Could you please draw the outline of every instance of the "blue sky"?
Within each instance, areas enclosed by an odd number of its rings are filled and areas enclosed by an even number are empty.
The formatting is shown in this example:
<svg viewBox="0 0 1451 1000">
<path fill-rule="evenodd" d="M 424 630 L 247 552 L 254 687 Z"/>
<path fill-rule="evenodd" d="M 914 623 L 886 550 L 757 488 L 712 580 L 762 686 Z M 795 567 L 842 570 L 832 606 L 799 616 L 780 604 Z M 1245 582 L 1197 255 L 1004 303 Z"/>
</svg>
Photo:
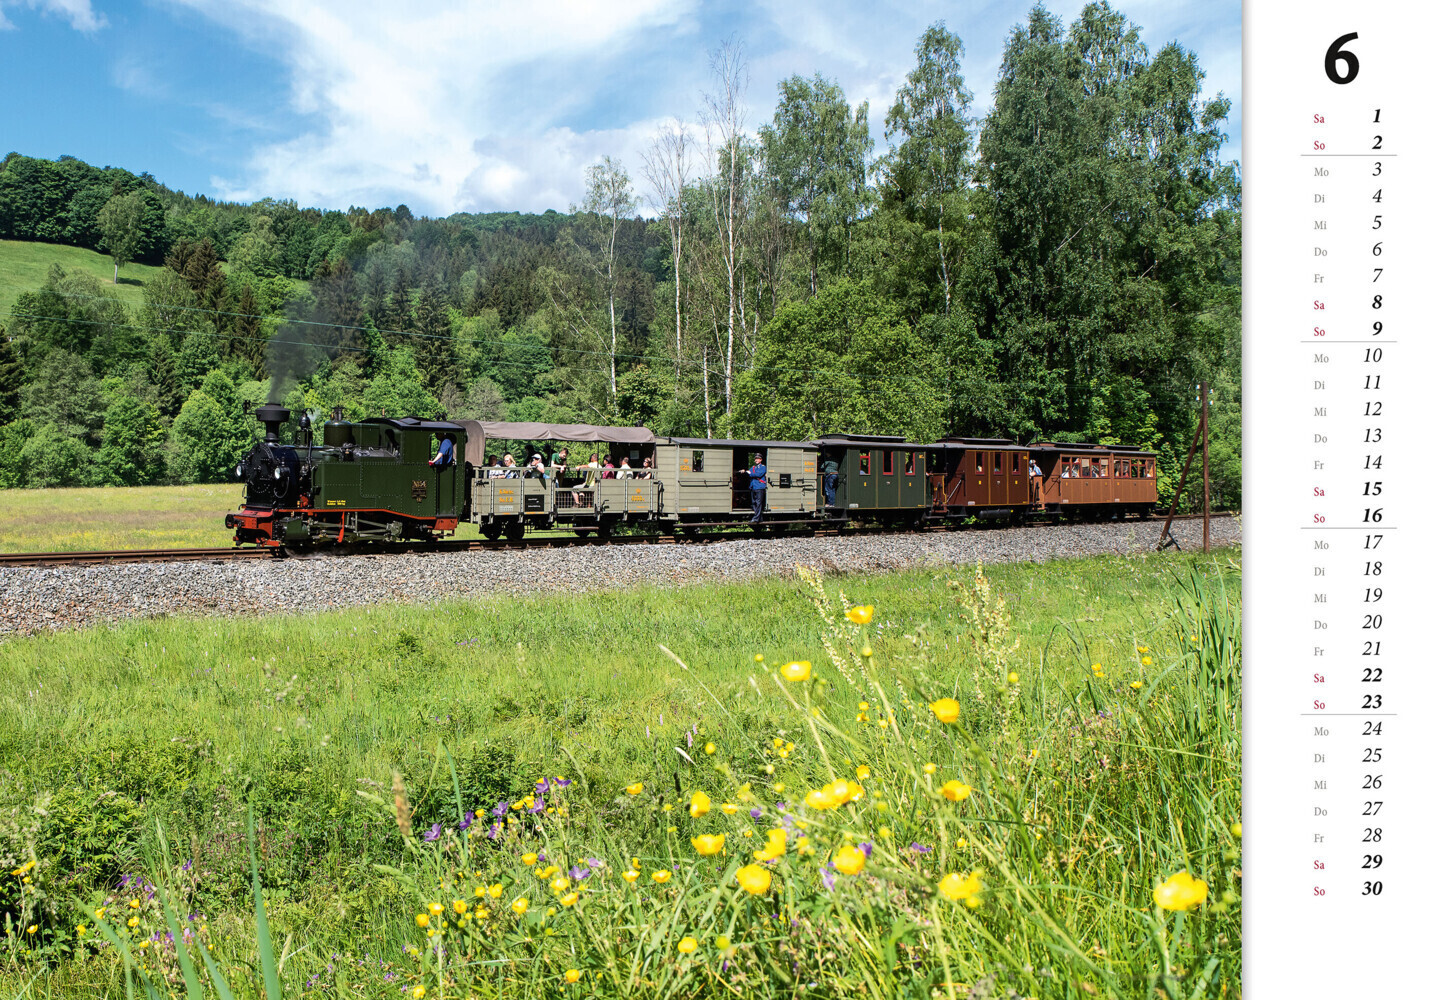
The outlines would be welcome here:
<svg viewBox="0 0 1451 1000">
<path fill-rule="evenodd" d="M 818 72 L 839 82 L 852 104 L 869 101 L 878 155 L 886 150 L 881 120 L 914 61 L 913 46 L 926 26 L 940 19 L 964 41 L 963 73 L 979 115 L 988 109 L 1006 35 L 1026 18 L 1032 2 L 709 2 L 705 0 L 537 0 L 533 3 L 255 0 L 0 0 L 0 58 L 6 93 L 0 116 L 0 155 L 9 150 L 51 158 L 67 153 L 98 165 L 122 166 L 188 192 L 244 201 L 270 196 L 326 208 L 408 204 L 417 215 L 470 211 L 567 209 L 582 197 L 586 168 L 604 154 L 618 158 L 643 187 L 640 154 L 663 122 L 695 122 L 711 82 L 709 53 L 730 35 L 739 39 L 748 62 L 747 119 L 755 127 L 771 119 L 781 78 Z M 1238 0 L 1127 0 L 1113 5 L 1138 25 L 1151 52 L 1175 40 L 1199 56 L 1206 97 L 1222 91 L 1233 102 L 1224 159 L 1241 158 L 1241 9 Z M 1047 8 L 1070 23 L 1084 3 L 1049 0 Z"/>
</svg>

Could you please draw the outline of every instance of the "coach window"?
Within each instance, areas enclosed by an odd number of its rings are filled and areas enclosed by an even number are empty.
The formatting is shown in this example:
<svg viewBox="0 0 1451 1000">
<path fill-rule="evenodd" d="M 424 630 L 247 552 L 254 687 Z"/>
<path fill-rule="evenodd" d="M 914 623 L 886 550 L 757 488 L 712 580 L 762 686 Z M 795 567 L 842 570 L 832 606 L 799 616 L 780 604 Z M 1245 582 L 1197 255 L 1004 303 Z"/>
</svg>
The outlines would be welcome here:
<svg viewBox="0 0 1451 1000">
<path fill-rule="evenodd" d="M 1145 461 L 1145 467 L 1144 478 L 1154 478 L 1154 459 L 1149 459 Z"/>
<path fill-rule="evenodd" d="M 993 473 L 996 475 L 1000 475 L 1002 471 L 1002 452 L 993 452 Z"/>
<path fill-rule="evenodd" d="M 1011 470 L 1014 475 L 1019 474 L 1020 470 L 1020 453 L 1012 453 L 1012 459 Z"/>
<path fill-rule="evenodd" d="M 910 476 L 915 475 L 915 469 L 917 454 L 909 451 L 906 455 L 906 465 L 904 471 L 904 475 Z"/>
<path fill-rule="evenodd" d="M 889 449 L 884 449 L 883 454 L 882 475 L 889 476 L 894 474 L 894 463 L 895 453 Z"/>
<path fill-rule="evenodd" d="M 691 456 L 691 471 L 695 473 L 703 472 L 704 460 L 704 450 L 692 450 Z"/>
<path fill-rule="evenodd" d="M 863 451 L 859 453 L 859 474 L 865 476 L 870 474 L 870 452 Z"/>
<path fill-rule="evenodd" d="M 979 451 L 975 453 L 976 459 L 976 471 L 978 474 L 982 474 L 984 470 L 984 453 Z"/>
</svg>

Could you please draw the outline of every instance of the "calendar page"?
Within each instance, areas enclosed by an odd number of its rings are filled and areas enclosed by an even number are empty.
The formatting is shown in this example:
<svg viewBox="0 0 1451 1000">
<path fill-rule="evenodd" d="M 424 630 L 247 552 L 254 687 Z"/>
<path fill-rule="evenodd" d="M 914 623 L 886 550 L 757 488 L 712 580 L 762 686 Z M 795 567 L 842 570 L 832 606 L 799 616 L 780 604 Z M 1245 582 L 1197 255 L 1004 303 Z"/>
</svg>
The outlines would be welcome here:
<svg viewBox="0 0 1451 1000">
<path fill-rule="evenodd" d="M 1444 924 L 1427 905 L 1427 860 L 1437 856 L 1446 807 L 1435 791 L 1447 680 L 1441 659 L 1445 590 L 1431 536 L 1438 494 L 1448 478 L 1435 442 L 1445 405 L 1448 352 L 1442 315 L 1445 134 L 1436 121 L 1446 10 L 1409 4 L 1246 4 L 1245 292 L 1246 423 L 1246 993 L 1252 997 L 1429 995 L 1439 990 L 1433 957 Z"/>
</svg>

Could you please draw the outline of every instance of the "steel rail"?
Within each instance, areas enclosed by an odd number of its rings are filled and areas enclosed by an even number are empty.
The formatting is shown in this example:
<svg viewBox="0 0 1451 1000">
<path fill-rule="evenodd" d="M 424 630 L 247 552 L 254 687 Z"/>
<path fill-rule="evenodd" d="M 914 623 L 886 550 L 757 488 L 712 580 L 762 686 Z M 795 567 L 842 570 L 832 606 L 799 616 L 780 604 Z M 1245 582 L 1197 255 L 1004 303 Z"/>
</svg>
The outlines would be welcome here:
<svg viewBox="0 0 1451 1000">
<path fill-rule="evenodd" d="M 527 535 L 520 539 L 449 539 L 395 543 L 356 543 L 309 551 L 308 555 L 340 556 L 403 554 L 423 555 L 447 552 L 504 551 L 639 544 L 644 545 L 703 544 L 712 542 L 758 538 L 853 536 L 904 533 L 900 530 L 883 526 L 840 526 L 800 530 L 800 526 L 811 522 L 784 523 L 783 530 L 754 532 L 737 523 L 729 530 L 646 534 L 572 535 L 550 536 Z M 0 553 L 0 567 L 38 568 L 128 563 L 219 562 L 281 558 L 290 554 L 280 548 L 188 548 L 30 553 Z M 933 525 L 910 533 L 919 534 L 970 529 L 977 526 Z M 1210 518 L 1239 517 L 1239 512 L 1211 513 Z M 1165 514 L 1141 519 L 1146 523 L 1165 520 Z M 1076 521 L 1067 523 L 1103 523 L 1107 522 Z M 1046 522 L 1029 522 L 1040 526 Z"/>
</svg>

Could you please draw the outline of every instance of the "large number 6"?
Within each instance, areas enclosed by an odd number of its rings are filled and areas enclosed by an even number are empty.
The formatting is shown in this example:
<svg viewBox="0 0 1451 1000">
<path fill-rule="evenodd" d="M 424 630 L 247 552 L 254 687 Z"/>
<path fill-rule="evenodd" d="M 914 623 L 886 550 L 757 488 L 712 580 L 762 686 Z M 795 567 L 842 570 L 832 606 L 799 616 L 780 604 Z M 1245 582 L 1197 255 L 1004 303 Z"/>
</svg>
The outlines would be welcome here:
<svg viewBox="0 0 1451 1000">
<path fill-rule="evenodd" d="M 1341 36 L 1332 43 L 1326 52 L 1324 60 L 1324 69 L 1329 79 L 1336 84 L 1348 84 L 1355 79 L 1359 71 L 1359 61 L 1355 54 L 1349 51 L 1340 51 L 1343 45 L 1358 38 L 1358 32 L 1352 32 Z M 1338 64 L 1342 60 L 1345 65 L 1345 74 L 1338 73 Z"/>
</svg>

